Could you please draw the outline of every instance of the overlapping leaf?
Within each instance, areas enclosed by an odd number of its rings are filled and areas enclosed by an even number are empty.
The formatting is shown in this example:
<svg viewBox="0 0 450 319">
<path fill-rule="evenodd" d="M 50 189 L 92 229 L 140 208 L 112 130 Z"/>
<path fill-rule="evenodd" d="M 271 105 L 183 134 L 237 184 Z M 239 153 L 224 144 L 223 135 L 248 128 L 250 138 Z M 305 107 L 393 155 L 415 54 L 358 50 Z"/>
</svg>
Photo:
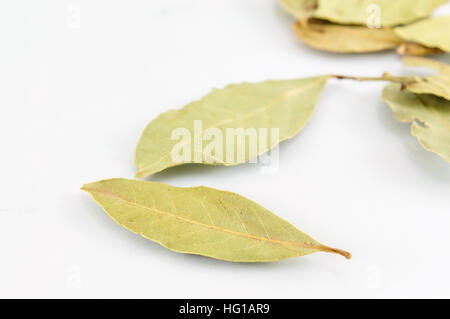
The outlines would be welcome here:
<svg viewBox="0 0 450 319">
<path fill-rule="evenodd" d="M 268 81 L 260 83 L 245 83 L 234 85 L 230 85 L 223 89 L 217 89 L 200 100 L 191 103 L 182 109 L 169 111 L 160 115 L 147 126 L 137 146 L 135 158 L 135 164 L 139 170 L 136 177 L 144 177 L 158 172 L 167 168 L 187 163 L 199 163 L 219 165 L 237 165 L 248 161 L 265 152 L 280 142 L 293 137 L 303 129 L 312 116 L 323 88 L 328 78 L 327 76 L 281 81 Z M 255 129 L 259 135 L 260 128 L 270 129 L 279 128 L 279 137 L 276 141 L 269 137 L 267 146 L 256 150 L 248 149 L 242 159 L 237 158 L 237 152 L 236 148 L 231 152 L 223 142 L 223 154 L 230 153 L 236 154 L 231 158 L 226 157 L 216 158 L 201 153 L 200 160 L 196 160 L 196 154 L 203 151 L 195 148 L 195 143 L 191 143 L 191 157 L 182 163 L 173 160 L 172 155 L 173 148 L 179 141 L 171 139 L 172 133 L 177 127 L 186 129 L 194 136 L 194 122 L 201 120 L 203 132 L 209 128 L 219 129 L 225 138 L 227 129 Z"/>
<path fill-rule="evenodd" d="M 160 244 L 169 249 L 177 252 L 200 255 L 233 262 L 271 262 L 321 251 L 340 254 L 348 258 L 352 257 L 349 253 L 328 247 L 321 244 L 289 223 L 257 204 L 237 194 L 205 187 L 179 188 L 160 183 L 121 179 L 110 179 L 82 186 L 104 209 L 116 222 L 131 231 Z"/>
<path fill-rule="evenodd" d="M 299 38 L 311 47 L 321 50 L 340 53 L 360 53 L 380 51 L 396 48 L 402 41 L 391 28 L 373 29 L 361 26 L 340 25 L 316 20 L 306 24 L 302 23 L 295 23 L 294 29 Z"/>
<path fill-rule="evenodd" d="M 441 17 L 426 19 L 406 26 L 395 28 L 397 35 L 406 41 L 409 41 L 420 44 L 426 47 L 439 49 L 446 52 L 450 52 L 450 38 L 449 34 L 450 26 L 450 16 L 441 16 Z"/>
<path fill-rule="evenodd" d="M 281 6 L 288 12 L 297 18 L 298 22 L 294 27 L 297 34 L 304 42 L 313 47 L 322 50 L 341 53 L 360 53 L 380 51 L 398 47 L 397 52 L 402 55 L 422 56 L 436 54 L 445 51 L 450 52 L 450 38 L 443 30 L 450 30 L 450 17 L 431 18 L 416 22 L 417 20 L 428 17 L 435 8 L 447 2 L 447 0 L 434 0 L 430 1 L 416 0 L 324 0 L 280 0 Z M 389 27 L 399 26 L 393 30 Z M 412 25 L 401 26 L 409 23 Z"/>
<path fill-rule="evenodd" d="M 445 159 L 450 162 L 450 101 L 434 95 L 428 94 L 415 94 L 403 88 L 401 84 L 395 83 L 387 86 L 383 91 L 383 98 L 390 106 L 396 119 L 402 122 L 412 122 L 411 132 L 418 140 L 423 147 L 429 151 L 436 153 Z"/>
<path fill-rule="evenodd" d="M 434 60 L 422 58 L 414 58 L 410 57 L 403 59 L 404 64 L 409 66 L 424 67 L 432 68 L 438 72 L 438 75 L 433 75 L 425 77 L 417 77 L 415 82 L 412 82 L 407 85 L 408 90 L 414 93 L 423 94 L 432 94 L 450 100 L 450 66 L 448 65 Z"/>
</svg>

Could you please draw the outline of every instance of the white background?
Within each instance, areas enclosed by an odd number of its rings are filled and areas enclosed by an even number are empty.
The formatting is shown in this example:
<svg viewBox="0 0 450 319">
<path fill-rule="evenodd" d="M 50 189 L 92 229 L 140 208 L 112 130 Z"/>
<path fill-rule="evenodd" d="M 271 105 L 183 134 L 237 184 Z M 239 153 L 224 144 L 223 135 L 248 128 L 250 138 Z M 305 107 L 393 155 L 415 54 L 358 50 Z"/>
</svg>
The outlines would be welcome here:
<svg viewBox="0 0 450 319">
<path fill-rule="evenodd" d="M 106 178 L 134 176 L 133 158 L 135 146 L 145 126 L 161 112 L 183 106 L 209 92 L 211 88 L 239 82 L 297 78 L 328 73 L 375 76 L 387 71 L 401 75 L 415 72 L 402 66 L 399 57 L 393 52 L 362 55 L 341 55 L 319 52 L 304 46 L 295 36 L 291 27 L 293 20 L 280 9 L 275 0 L 253 0 L 29 1 L 3 1 L 0 5 L 0 140 L 1 144 L 0 193 L 0 297 L 124 297 L 171 298 L 240 297 L 257 298 L 344 297 L 450 297 L 450 196 L 450 165 L 441 158 L 424 150 L 409 132 L 409 125 L 397 122 L 380 96 L 383 83 L 358 83 L 333 80 L 326 87 L 314 118 L 299 136 L 280 145 L 280 168 L 276 174 L 263 175 L 256 163 L 229 168 L 192 166 L 170 169 L 149 179 L 179 186 L 204 185 L 237 192 L 256 201 L 324 243 L 354 253 L 350 262 L 338 255 L 320 253 L 270 264 L 234 264 L 196 256 L 177 254 L 117 226 L 87 194 L 79 190 L 82 184 Z M 450 62 L 449 56 L 442 55 L 439 60 Z M 447 6 L 438 13 L 450 12 Z"/>
</svg>

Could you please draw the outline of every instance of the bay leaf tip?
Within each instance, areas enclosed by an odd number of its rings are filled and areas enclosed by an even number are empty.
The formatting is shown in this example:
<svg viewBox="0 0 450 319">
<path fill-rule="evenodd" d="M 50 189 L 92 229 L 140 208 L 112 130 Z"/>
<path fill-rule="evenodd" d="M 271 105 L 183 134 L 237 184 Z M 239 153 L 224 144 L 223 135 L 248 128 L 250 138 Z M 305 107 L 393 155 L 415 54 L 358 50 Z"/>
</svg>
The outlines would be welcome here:
<svg viewBox="0 0 450 319">
<path fill-rule="evenodd" d="M 81 188 L 80 189 L 80 190 L 88 192 L 88 193 L 97 189 L 96 184 L 101 182 L 103 181 L 98 181 L 100 182 L 96 182 L 83 184 Z"/>
</svg>

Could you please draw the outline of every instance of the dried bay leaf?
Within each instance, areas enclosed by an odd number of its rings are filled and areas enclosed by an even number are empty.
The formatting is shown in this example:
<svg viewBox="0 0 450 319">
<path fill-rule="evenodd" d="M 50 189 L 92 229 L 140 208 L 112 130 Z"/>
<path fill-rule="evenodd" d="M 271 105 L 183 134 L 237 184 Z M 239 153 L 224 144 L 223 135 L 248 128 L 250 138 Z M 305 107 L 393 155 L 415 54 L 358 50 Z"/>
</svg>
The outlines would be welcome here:
<svg viewBox="0 0 450 319">
<path fill-rule="evenodd" d="M 429 16 L 433 10 L 447 2 L 447 0 L 309 0 L 280 0 L 281 6 L 289 13 L 299 19 L 306 17 L 313 17 L 330 21 L 339 24 L 345 24 L 366 25 L 369 23 L 377 24 L 379 18 L 380 26 L 396 26 L 410 23 Z"/>
<path fill-rule="evenodd" d="M 393 83 L 385 87 L 383 91 L 383 100 L 388 103 L 396 119 L 402 122 L 412 122 L 411 132 L 425 149 L 439 155 L 450 162 L 450 101 L 434 95 L 424 94 L 415 94 L 404 88 L 398 83 Z"/>
<path fill-rule="evenodd" d="M 437 71 L 439 75 L 433 75 L 425 77 L 417 77 L 416 81 L 408 83 L 406 88 L 413 93 L 422 94 L 431 94 L 450 100 L 450 65 L 433 60 L 424 58 L 409 57 L 403 59 L 404 64 L 408 66 L 422 67 L 426 67 L 431 68 Z"/>
<path fill-rule="evenodd" d="M 319 97 L 327 81 L 328 76 L 316 77 L 292 80 L 274 81 L 268 81 L 260 83 L 245 83 L 228 86 L 222 89 L 216 89 L 201 99 L 191 103 L 179 110 L 171 110 L 160 115 L 147 126 L 137 146 L 135 157 L 135 164 L 139 170 L 136 176 L 142 178 L 161 171 L 167 168 L 188 163 L 200 163 L 212 165 L 237 165 L 248 161 L 266 152 L 280 142 L 293 137 L 303 129 L 312 116 L 318 102 Z M 269 144 L 262 149 L 248 150 L 243 158 L 239 159 L 235 156 L 229 160 L 226 155 L 221 158 L 212 158 L 204 156 L 196 160 L 199 150 L 195 148 L 195 142 L 191 143 L 191 159 L 180 164 L 172 159 L 172 152 L 175 145 L 180 142 L 171 139 L 172 134 L 176 128 L 185 128 L 193 137 L 195 132 L 194 122 L 201 120 L 203 132 L 208 128 L 218 129 L 225 138 L 227 129 L 255 129 L 259 135 L 259 129 L 279 128 L 279 138 L 275 140 L 270 139 Z M 223 154 L 227 153 L 225 141 L 223 147 Z M 238 153 L 235 143 L 234 154 Z M 262 137 L 258 136 L 260 142 Z"/>
<path fill-rule="evenodd" d="M 298 23 L 294 24 L 294 29 L 297 35 L 303 42 L 316 49 L 340 53 L 361 53 L 381 51 L 395 48 L 402 43 L 402 39 L 399 38 L 391 28 L 372 29 L 361 26 L 356 26 L 340 25 L 316 20 L 312 20 L 307 24 Z"/>
<path fill-rule="evenodd" d="M 368 21 L 372 22 L 376 22 L 376 16 L 379 12 L 381 26 L 393 26 L 410 23 L 422 18 L 429 16 L 434 9 L 441 5 L 447 3 L 447 0 L 318 0 L 318 8 L 314 13 L 314 17 L 324 19 L 335 23 L 344 24 L 350 24 L 367 25 Z"/>
<path fill-rule="evenodd" d="M 448 33 L 450 29 L 450 16 L 441 16 L 441 17 L 426 19 L 410 25 L 394 28 L 397 35 L 406 41 L 414 42 L 430 48 L 439 49 L 446 52 L 450 52 L 450 37 Z"/>
<path fill-rule="evenodd" d="M 349 259 L 351 255 L 347 252 L 324 246 L 289 223 L 257 204 L 237 194 L 205 187 L 179 188 L 160 183 L 121 179 L 111 179 L 84 185 L 82 189 L 88 192 L 118 224 L 133 232 L 158 243 L 171 250 L 182 253 L 195 254 L 233 262 L 270 262 L 309 254 L 320 251 L 340 254 Z"/>
</svg>

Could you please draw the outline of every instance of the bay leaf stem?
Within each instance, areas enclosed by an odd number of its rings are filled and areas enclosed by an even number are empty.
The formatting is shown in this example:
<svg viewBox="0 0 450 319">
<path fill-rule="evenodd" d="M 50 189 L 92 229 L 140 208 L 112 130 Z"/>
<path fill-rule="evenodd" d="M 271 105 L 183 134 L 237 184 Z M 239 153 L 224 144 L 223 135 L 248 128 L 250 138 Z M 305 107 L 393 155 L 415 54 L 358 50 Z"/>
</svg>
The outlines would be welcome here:
<svg viewBox="0 0 450 319">
<path fill-rule="evenodd" d="M 329 75 L 330 78 L 334 78 L 340 80 L 348 80 L 361 81 L 359 82 L 366 81 L 386 81 L 390 82 L 399 83 L 403 85 L 405 85 L 415 81 L 417 80 L 413 77 L 400 77 L 392 75 L 389 73 L 385 73 L 380 77 L 359 77 L 353 76 L 337 75 L 333 74 Z"/>
</svg>

